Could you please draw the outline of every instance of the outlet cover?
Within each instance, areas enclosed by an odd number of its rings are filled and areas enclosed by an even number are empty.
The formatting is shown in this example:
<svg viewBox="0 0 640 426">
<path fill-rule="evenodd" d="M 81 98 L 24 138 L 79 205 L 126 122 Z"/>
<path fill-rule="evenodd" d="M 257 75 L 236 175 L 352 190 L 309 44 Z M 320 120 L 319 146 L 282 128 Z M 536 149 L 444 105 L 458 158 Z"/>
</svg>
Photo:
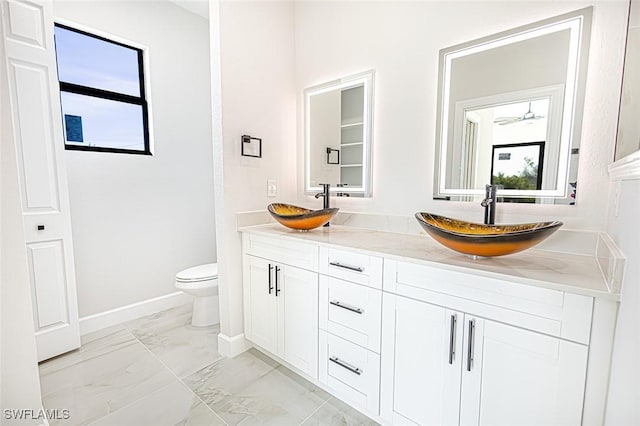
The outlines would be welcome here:
<svg viewBox="0 0 640 426">
<path fill-rule="evenodd" d="M 276 197 L 277 195 L 277 187 L 276 180 L 269 179 L 268 181 L 267 179 L 267 197 Z"/>
</svg>

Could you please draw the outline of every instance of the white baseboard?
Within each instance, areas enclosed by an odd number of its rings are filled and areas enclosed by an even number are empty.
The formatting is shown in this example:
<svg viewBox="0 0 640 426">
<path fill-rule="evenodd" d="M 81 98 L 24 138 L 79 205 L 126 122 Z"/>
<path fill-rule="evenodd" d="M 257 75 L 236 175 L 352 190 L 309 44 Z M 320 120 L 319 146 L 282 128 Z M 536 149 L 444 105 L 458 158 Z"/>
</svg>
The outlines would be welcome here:
<svg viewBox="0 0 640 426">
<path fill-rule="evenodd" d="M 80 318 L 79 320 L 80 330 L 80 334 L 83 335 L 131 320 L 156 313 L 161 311 L 192 302 L 193 298 L 189 295 L 180 291 L 139 302 L 117 308 L 107 311 Z"/>
<path fill-rule="evenodd" d="M 253 346 L 244 336 L 244 334 L 239 334 L 235 336 L 230 337 L 222 333 L 218 334 L 218 352 L 222 355 L 227 357 L 232 358 L 248 350 Z"/>
</svg>

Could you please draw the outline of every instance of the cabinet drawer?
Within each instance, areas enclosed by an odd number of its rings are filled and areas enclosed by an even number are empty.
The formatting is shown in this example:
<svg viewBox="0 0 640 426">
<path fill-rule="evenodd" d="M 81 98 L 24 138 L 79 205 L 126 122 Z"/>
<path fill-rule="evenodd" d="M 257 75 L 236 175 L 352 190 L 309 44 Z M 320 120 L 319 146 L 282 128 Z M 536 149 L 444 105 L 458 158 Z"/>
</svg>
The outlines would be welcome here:
<svg viewBox="0 0 640 426">
<path fill-rule="evenodd" d="M 320 299 L 319 320 L 320 328 L 375 352 L 380 353 L 380 335 L 382 292 L 379 290 L 338 279 L 320 275 Z"/>
<path fill-rule="evenodd" d="M 503 280 L 405 262 L 386 259 L 385 264 L 384 290 L 390 292 L 491 319 L 585 344 L 589 344 L 593 303 L 593 298 L 566 292 L 515 283 Z"/>
<path fill-rule="evenodd" d="M 319 267 L 320 273 L 334 277 L 380 289 L 382 288 L 382 268 L 383 262 L 382 258 L 328 247 L 320 247 Z"/>
<path fill-rule="evenodd" d="M 324 331 L 320 329 L 319 342 L 319 380 L 328 386 L 335 394 L 349 403 L 373 415 L 379 415 L 379 393 L 380 355 Z"/>
<path fill-rule="evenodd" d="M 273 238 L 247 233 L 243 233 L 243 253 L 298 267 L 316 272 L 318 271 L 318 248 L 316 245 L 298 242 L 280 238 Z"/>
</svg>

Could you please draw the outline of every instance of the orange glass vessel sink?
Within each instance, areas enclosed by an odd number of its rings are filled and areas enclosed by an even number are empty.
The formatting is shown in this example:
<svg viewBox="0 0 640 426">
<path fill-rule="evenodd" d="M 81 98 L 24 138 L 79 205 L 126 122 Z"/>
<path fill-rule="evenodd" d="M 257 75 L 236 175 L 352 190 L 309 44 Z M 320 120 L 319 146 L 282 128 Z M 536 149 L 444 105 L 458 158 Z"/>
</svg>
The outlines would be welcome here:
<svg viewBox="0 0 640 426">
<path fill-rule="evenodd" d="M 289 228 L 301 231 L 307 231 L 324 225 L 332 219 L 338 211 L 338 208 L 330 208 L 319 210 L 312 210 L 292 205 L 279 203 L 268 204 L 268 210 L 272 217 L 281 224 Z"/>
<path fill-rule="evenodd" d="M 443 245 L 453 250 L 470 256 L 491 257 L 516 253 L 534 246 L 555 232 L 564 223 L 556 221 L 520 224 L 496 225 L 487 225 L 463 221 L 428 213 L 419 212 L 414 215 L 421 226 L 430 236 Z"/>
</svg>

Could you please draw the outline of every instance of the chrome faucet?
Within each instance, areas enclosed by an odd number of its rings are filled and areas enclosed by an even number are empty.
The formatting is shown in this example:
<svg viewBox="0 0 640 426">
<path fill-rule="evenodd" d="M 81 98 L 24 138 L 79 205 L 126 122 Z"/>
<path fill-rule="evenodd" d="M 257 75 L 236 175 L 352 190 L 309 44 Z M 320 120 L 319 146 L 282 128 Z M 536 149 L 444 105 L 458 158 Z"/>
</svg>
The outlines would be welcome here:
<svg viewBox="0 0 640 426">
<path fill-rule="evenodd" d="M 484 224 L 491 225 L 495 224 L 495 215 L 497 199 L 497 193 L 498 185 L 493 185 L 487 184 L 485 187 L 486 192 L 485 195 L 485 199 L 481 201 L 481 206 L 485 208 L 484 219 Z"/>
<path fill-rule="evenodd" d="M 330 208 L 330 184 L 320 184 L 323 188 L 323 192 L 316 193 L 314 197 L 317 199 L 321 197 L 323 197 L 323 209 L 327 209 Z M 323 226 L 327 227 L 329 226 L 329 222 L 328 222 Z"/>
</svg>

